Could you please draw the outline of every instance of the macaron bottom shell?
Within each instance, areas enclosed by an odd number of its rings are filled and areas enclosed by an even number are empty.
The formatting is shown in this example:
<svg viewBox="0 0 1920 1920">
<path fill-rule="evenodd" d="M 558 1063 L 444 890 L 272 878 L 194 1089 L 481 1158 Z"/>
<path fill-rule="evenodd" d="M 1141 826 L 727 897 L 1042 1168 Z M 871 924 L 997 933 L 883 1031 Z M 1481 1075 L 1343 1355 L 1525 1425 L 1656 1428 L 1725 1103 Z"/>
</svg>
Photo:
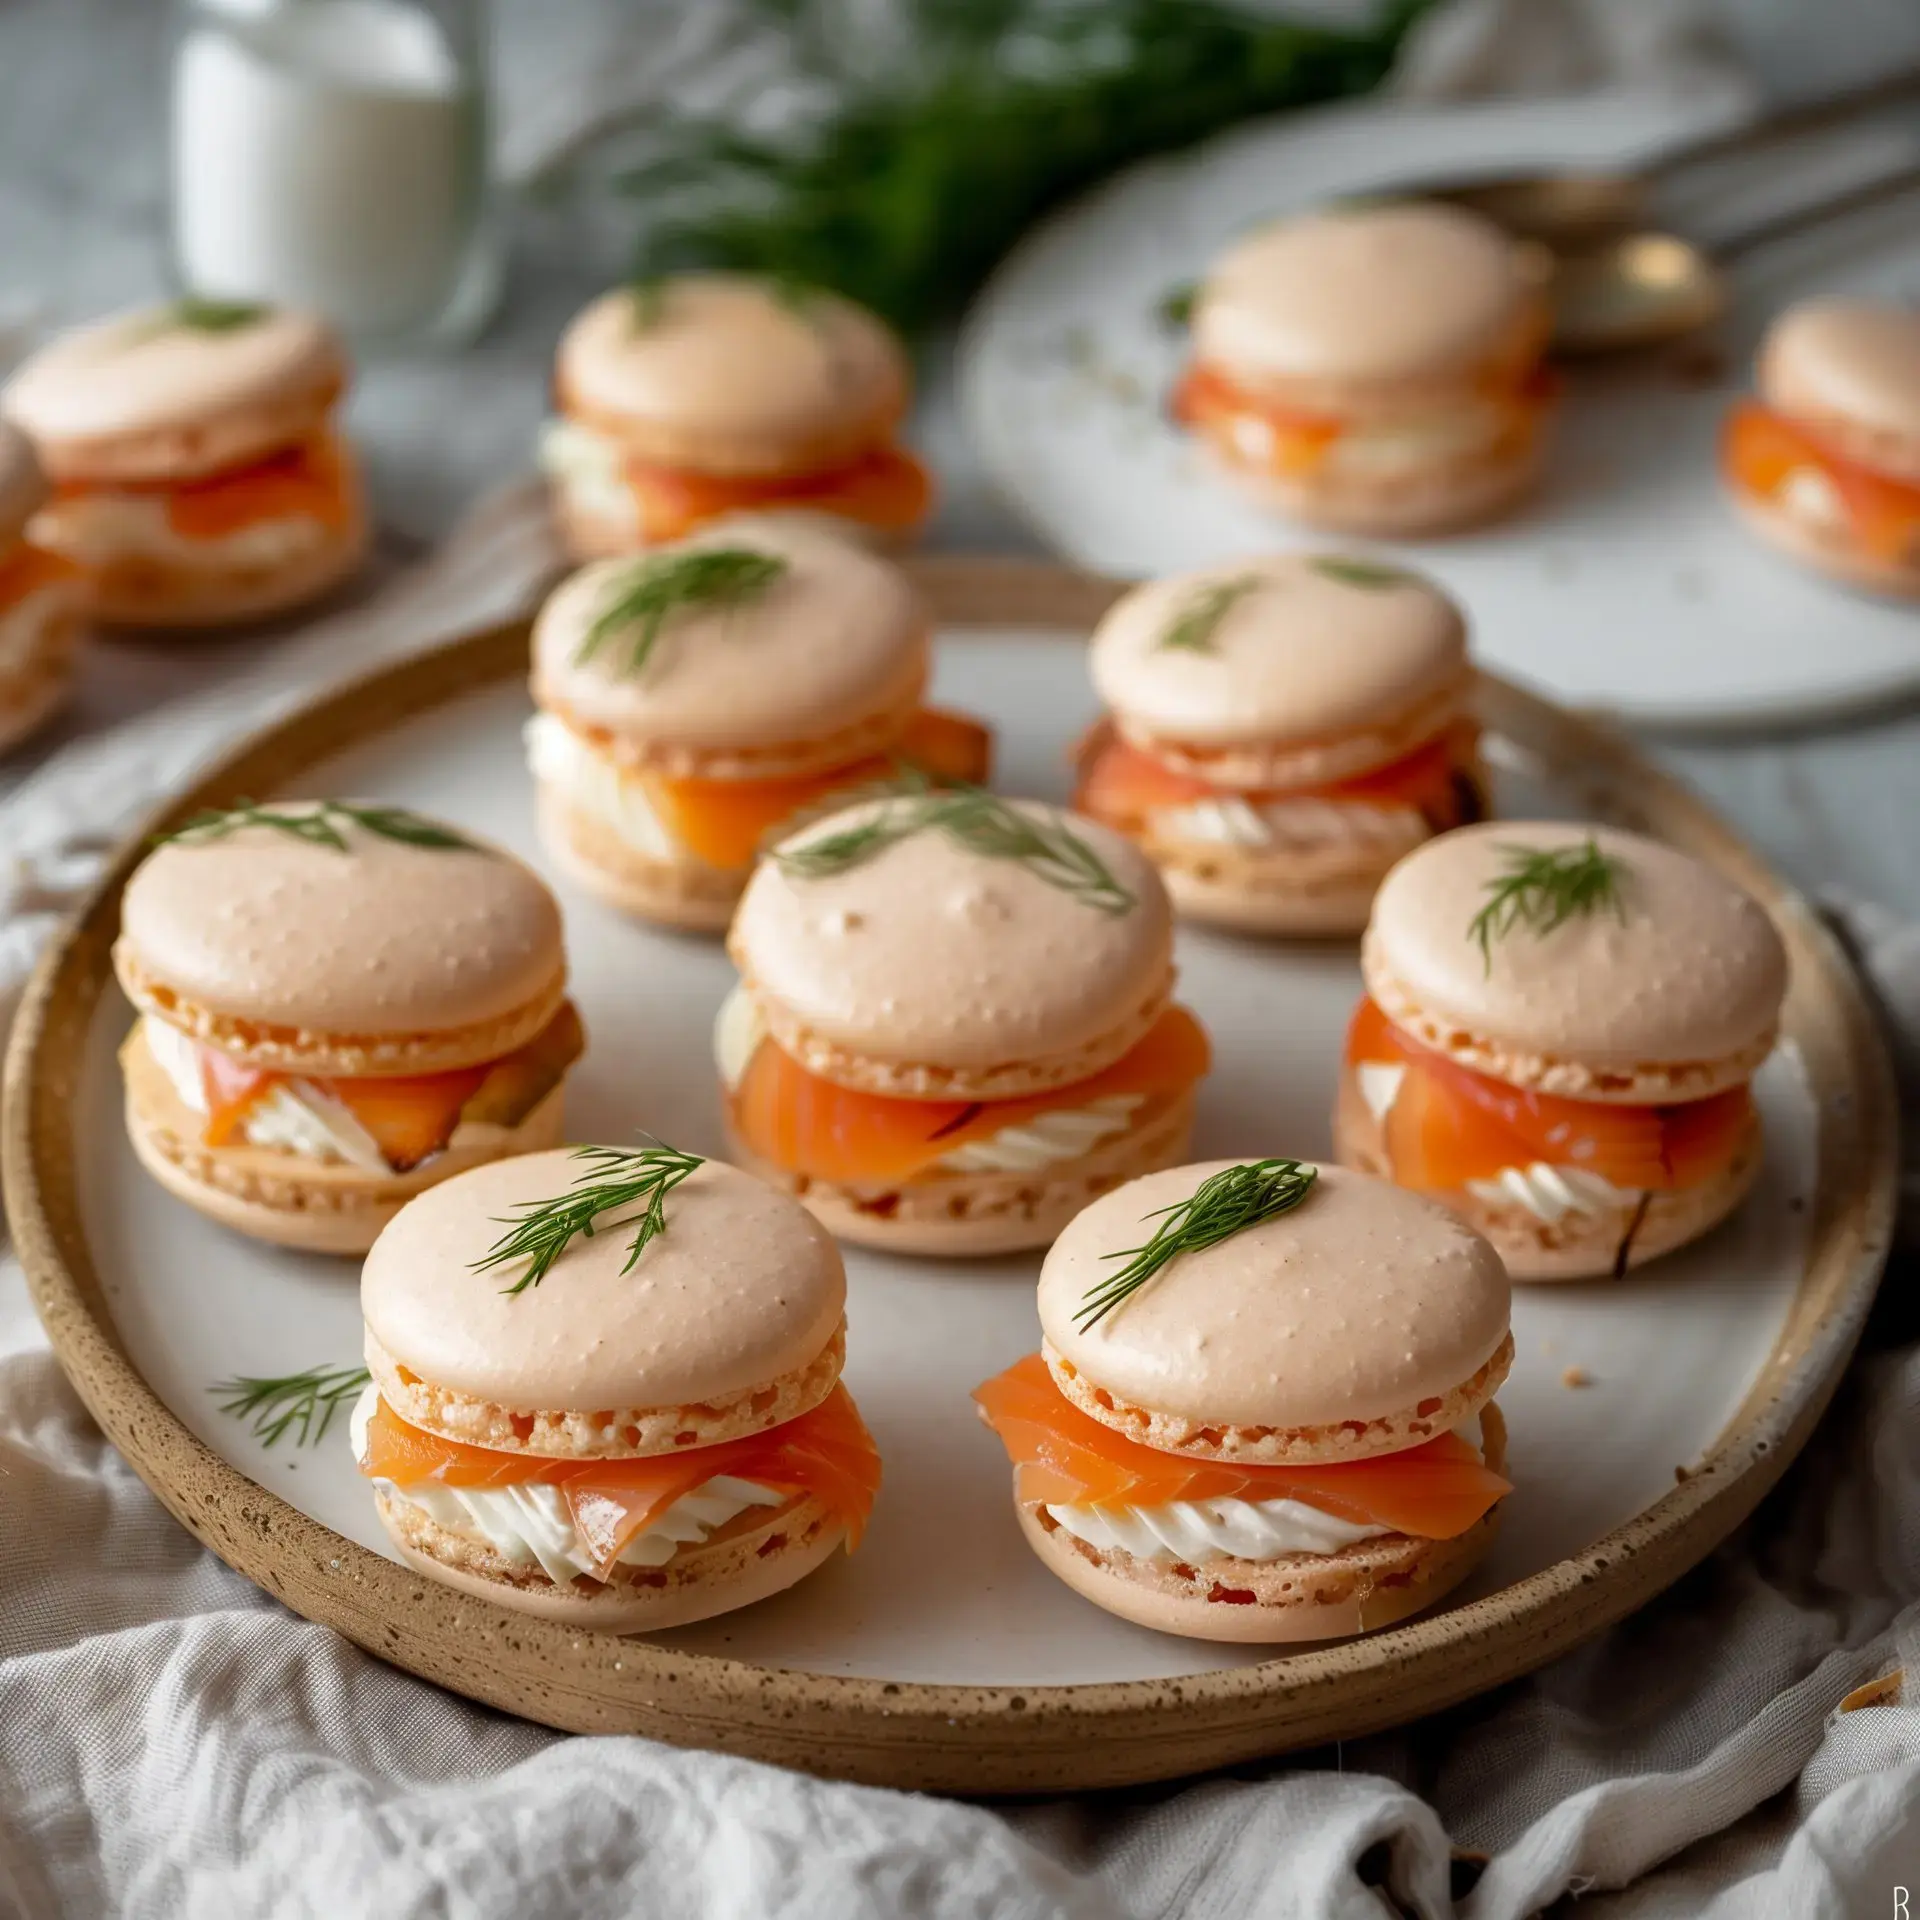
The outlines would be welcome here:
<svg viewBox="0 0 1920 1920">
<path fill-rule="evenodd" d="M 1157 838 L 1146 844 L 1181 918 L 1234 931 L 1306 938 L 1353 937 L 1364 929 L 1379 881 L 1408 847 L 1401 844 L 1371 845 L 1357 839 L 1340 870 L 1329 871 L 1321 864 L 1303 873 L 1281 852 L 1253 856 L 1233 847 L 1188 845 Z M 1416 832 L 1412 845 L 1428 836 Z"/>
<path fill-rule="evenodd" d="M 1842 525 L 1827 526 L 1814 522 L 1779 497 L 1761 495 L 1729 478 L 1727 484 L 1730 501 L 1746 526 L 1774 550 L 1844 586 L 1876 596 L 1920 601 L 1920 546 L 1905 560 L 1866 551 Z"/>
<path fill-rule="evenodd" d="M 748 873 L 722 870 L 691 857 L 663 860 L 638 851 L 608 825 L 545 782 L 536 782 L 536 818 L 542 844 L 556 868 L 615 912 L 679 931 L 718 934 L 727 930 Z"/>
<path fill-rule="evenodd" d="M 398 1494 L 380 1488 L 375 1495 L 380 1521 L 404 1559 L 424 1576 L 473 1596 L 552 1621 L 619 1634 L 659 1631 L 736 1610 L 788 1589 L 821 1566 L 845 1541 L 844 1529 L 817 1497 L 803 1496 L 765 1517 L 758 1509 L 698 1545 L 684 1548 L 663 1566 L 626 1569 L 610 1584 L 582 1576 L 563 1588 L 537 1568 L 515 1564 L 482 1540 L 442 1527 Z"/>
</svg>

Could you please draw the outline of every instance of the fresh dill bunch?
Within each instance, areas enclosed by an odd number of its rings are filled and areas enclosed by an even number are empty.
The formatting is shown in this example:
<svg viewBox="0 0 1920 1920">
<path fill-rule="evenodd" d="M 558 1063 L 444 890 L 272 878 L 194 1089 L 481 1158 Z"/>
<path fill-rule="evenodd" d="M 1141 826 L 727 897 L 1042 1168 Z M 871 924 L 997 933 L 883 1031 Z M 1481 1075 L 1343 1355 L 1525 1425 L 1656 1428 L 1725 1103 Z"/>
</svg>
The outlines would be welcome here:
<svg viewBox="0 0 1920 1920">
<path fill-rule="evenodd" d="M 1490 974 L 1493 944 L 1522 924 L 1542 938 L 1570 920 L 1607 910 L 1624 924 L 1625 910 L 1620 891 L 1621 867 L 1589 836 L 1581 844 L 1541 850 L 1511 843 L 1498 849 L 1507 863 L 1506 871 L 1485 882 L 1488 898 L 1469 923 L 1467 936 L 1479 946 L 1485 968 Z"/>
<path fill-rule="evenodd" d="M 355 825 L 378 838 L 427 849 L 478 851 L 475 843 L 440 823 L 402 807 L 359 804 L 330 800 L 304 805 L 303 811 L 285 811 L 242 798 L 229 808 L 203 810 L 172 831 L 154 836 L 152 844 L 201 844 L 219 840 L 248 827 L 265 827 L 305 842 L 342 852 L 350 849 L 341 825 Z"/>
<path fill-rule="evenodd" d="M 496 1223 L 509 1229 L 473 1267 L 478 1273 L 518 1265 L 524 1269 L 506 1292 L 515 1295 L 540 1284 L 574 1240 L 632 1225 L 635 1229 L 623 1273 L 631 1271 L 649 1242 L 667 1229 L 666 1196 L 703 1164 L 703 1159 L 655 1140 L 637 1149 L 589 1145 L 575 1149 L 572 1157 L 588 1164 L 565 1193 L 545 1201 L 529 1202 Z M 602 1225 L 602 1215 L 637 1206 L 641 1211 Z"/>
<path fill-rule="evenodd" d="M 627 651 L 617 670 L 625 677 L 636 677 L 644 670 L 668 621 L 677 613 L 695 609 L 734 609 L 760 598 L 788 568 L 784 557 L 744 547 L 717 546 L 645 557 L 635 562 L 619 579 L 613 597 L 592 622 L 575 651 L 575 664 L 585 664 L 612 640 L 625 641 Z"/>
<path fill-rule="evenodd" d="M 1137 901 L 1084 839 L 1055 817 L 1030 813 L 979 787 L 958 783 L 935 789 L 902 780 L 908 790 L 854 824 L 778 847 L 772 855 L 782 870 L 798 878 L 826 878 L 866 863 L 890 846 L 921 832 L 937 831 L 982 858 L 1015 862 L 1049 885 L 1104 913 L 1119 914 L 1132 910 Z"/>
<path fill-rule="evenodd" d="M 1241 600 L 1258 591 L 1266 583 L 1258 574 L 1247 574 L 1201 586 L 1188 596 L 1156 644 L 1161 648 L 1204 653 L 1214 652 L 1213 637 L 1228 613 Z"/>
<path fill-rule="evenodd" d="M 357 1398 L 371 1381 L 365 1367 L 319 1366 L 292 1375 L 273 1377 L 237 1376 L 208 1389 L 220 1399 L 219 1411 L 228 1416 L 250 1420 L 252 1433 L 270 1449 L 291 1430 L 297 1447 L 321 1441 L 339 1408 Z"/>
<path fill-rule="evenodd" d="M 1267 1159 L 1223 1169 L 1204 1180 L 1190 1198 L 1144 1217 L 1161 1222 L 1145 1244 L 1103 1257 L 1129 1263 L 1087 1290 L 1074 1317 L 1082 1332 L 1090 1329 L 1180 1255 L 1210 1247 L 1240 1232 L 1296 1208 L 1307 1197 L 1317 1177 L 1317 1168 L 1288 1159 Z"/>
</svg>

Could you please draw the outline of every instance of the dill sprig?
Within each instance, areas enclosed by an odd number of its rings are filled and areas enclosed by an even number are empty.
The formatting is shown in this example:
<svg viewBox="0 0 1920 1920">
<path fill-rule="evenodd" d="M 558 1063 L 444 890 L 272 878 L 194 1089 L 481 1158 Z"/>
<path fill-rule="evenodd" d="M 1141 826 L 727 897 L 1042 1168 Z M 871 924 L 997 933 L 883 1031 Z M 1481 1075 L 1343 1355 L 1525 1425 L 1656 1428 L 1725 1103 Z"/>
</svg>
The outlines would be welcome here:
<svg viewBox="0 0 1920 1920">
<path fill-rule="evenodd" d="M 1258 574 L 1247 574 L 1197 587 L 1183 602 L 1176 617 L 1158 639 L 1159 648 L 1212 653 L 1214 636 L 1224 618 L 1238 602 L 1261 589 L 1267 582 Z"/>
<path fill-rule="evenodd" d="M 1508 864 L 1505 872 L 1485 882 L 1488 899 L 1468 924 L 1468 936 L 1480 947 L 1486 971 L 1491 972 L 1492 944 L 1522 924 L 1543 937 L 1572 919 L 1608 909 L 1624 924 L 1625 913 L 1620 894 L 1621 867 L 1589 835 L 1583 843 L 1546 850 L 1509 843 L 1498 849 Z"/>
<path fill-rule="evenodd" d="M 161 333 L 175 329 L 215 334 L 237 331 L 259 323 L 267 317 L 272 309 L 258 303 L 189 297 L 175 301 L 161 311 L 152 332 Z"/>
<path fill-rule="evenodd" d="M 1137 901 L 1086 841 L 1055 817 L 1030 813 L 977 786 L 957 782 L 936 790 L 925 787 L 924 779 L 903 769 L 899 796 L 855 824 L 776 848 L 773 857 L 784 873 L 805 879 L 829 877 L 866 863 L 887 848 L 920 832 L 937 831 L 979 857 L 1019 863 L 1043 882 L 1100 911 L 1117 915 L 1131 910 Z"/>
<path fill-rule="evenodd" d="M 252 1433 L 269 1449 L 292 1429 L 297 1447 L 322 1440 L 340 1407 L 357 1398 L 370 1382 L 370 1373 L 363 1367 L 319 1366 L 291 1375 L 275 1377 L 237 1376 L 208 1389 L 221 1398 L 219 1410 L 226 1415 L 250 1420 Z"/>
<path fill-rule="evenodd" d="M 612 598 L 589 627 L 574 654 L 576 664 L 585 664 L 612 638 L 627 639 L 627 653 L 617 671 L 630 678 L 643 671 L 668 620 L 677 612 L 700 608 L 734 609 L 761 597 L 788 568 L 784 557 L 743 547 L 710 547 L 642 558 L 621 576 Z"/>
<path fill-rule="evenodd" d="M 1208 1248 L 1244 1230 L 1294 1209 L 1306 1198 L 1317 1177 L 1317 1168 L 1287 1159 L 1267 1159 L 1224 1169 L 1204 1180 L 1189 1199 L 1143 1216 L 1160 1222 L 1146 1244 L 1103 1257 L 1129 1263 L 1087 1290 L 1074 1317 L 1082 1332 L 1090 1329 L 1179 1255 Z"/>
<path fill-rule="evenodd" d="M 1347 556 L 1315 556 L 1306 563 L 1315 571 L 1341 584 L 1368 590 L 1381 590 L 1417 584 L 1417 576 L 1404 570 L 1371 560 Z"/>
<path fill-rule="evenodd" d="M 567 1192 L 547 1201 L 530 1202 L 495 1222 L 509 1229 L 472 1268 L 480 1272 L 524 1263 L 524 1270 L 506 1292 L 515 1295 L 540 1283 L 575 1239 L 632 1225 L 636 1228 L 622 1272 L 630 1272 L 649 1242 L 667 1229 L 665 1197 L 704 1163 L 702 1158 L 656 1141 L 637 1149 L 597 1146 L 575 1148 L 573 1158 L 589 1163 Z M 642 1211 L 602 1225 L 601 1216 L 636 1204 Z"/>
<path fill-rule="evenodd" d="M 265 827 L 309 843 L 345 853 L 350 848 L 341 824 L 355 825 L 378 838 L 427 849 L 479 851 L 476 844 L 447 826 L 401 807 L 356 804 L 332 800 L 294 804 L 304 810 L 284 811 L 242 797 L 230 808 L 205 810 L 194 815 L 176 829 L 154 837 L 153 844 L 201 844 L 222 839 L 249 827 Z"/>
</svg>

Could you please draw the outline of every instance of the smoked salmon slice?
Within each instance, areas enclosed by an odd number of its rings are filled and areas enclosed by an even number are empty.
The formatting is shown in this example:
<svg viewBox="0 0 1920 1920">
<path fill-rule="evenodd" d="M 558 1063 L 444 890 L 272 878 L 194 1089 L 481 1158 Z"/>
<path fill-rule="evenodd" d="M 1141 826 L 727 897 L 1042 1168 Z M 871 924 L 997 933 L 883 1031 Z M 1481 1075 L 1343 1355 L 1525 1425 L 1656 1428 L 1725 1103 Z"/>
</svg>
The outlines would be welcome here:
<svg viewBox="0 0 1920 1920">
<path fill-rule="evenodd" d="M 71 562 L 38 546 L 22 541 L 15 545 L 11 552 L 0 553 L 0 611 L 10 607 L 44 588 L 79 578 L 80 569 Z"/>
<path fill-rule="evenodd" d="M 1405 807 L 1417 810 L 1437 824 L 1459 824 L 1467 809 L 1458 783 L 1477 750 L 1478 727 L 1465 721 L 1395 762 L 1345 780 L 1301 788 L 1248 790 L 1225 788 L 1167 766 L 1151 754 L 1121 738 L 1109 722 L 1102 722 L 1088 735 L 1077 755 L 1078 785 L 1073 804 L 1078 810 L 1116 825 L 1137 824 L 1153 811 L 1221 798 L 1226 794 L 1254 805 L 1303 797 L 1384 808 Z"/>
<path fill-rule="evenodd" d="M 859 1544 L 882 1476 L 877 1447 L 844 1385 L 838 1385 L 825 1400 L 796 1419 L 764 1433 L 672 1454 L 621 1460 L 571 1460 L 505 1453 L 443 1438 L 402 1421 L 382 1397 L 368 1426 L 361 1472 L 402 1488 L 433 1482 L 475 1491 L 536 1482 L 563 1487 L 577 1527 L 599 1570 L 609 1568 L 626 1546 L 680 1499 L 717 1475 L 741 1478 L 793 1496 L 810 1495 L 820 1500 L 845 1530 L 849 1552 Z"/>
<path fill-rule="evenodd" d="M 1196 1018 L 1182 1007 L 1170 1007 L 1129 1053 L 1105 1071 L 1073 1085 L 1018 1099 L 983 1102 L 902 1099 L 848 1089 L 813 1075 L 769 1039 L 758 1046 L 730 1103 L 735 1132 L 756 1156 L 788 1171 L 821 1180 L 859 1184 L 897 1184 L 923 1173 L 954 1148 L 1052 1112 L 1081 1109 L 1106 1099 L 1129 1095 L 1145 1098 L 1177 1092 L 1202 1078 L 1210 1066 L 1210 1045 Z"/>
<path fill-rule="evenodd" d="M 1022 1504 L 1152 1507 L 1185 1501 L 1293 1499 L 1350 1522 L 1424 1539 L 1452 1539 L 1472 1528 L 1512 1487 L 1485 1465 L 1475 1447 L 1451 1432 L 1408 1449 L 1363 1460 L 1304 1466 L 1244 1466 L 1186 1458 L 1150 1448 L 1094 1420 L 1066 1399 L 1036 1352 L 976 1389 L 973 1397 L 1016 1467 L 1016 1496 Z"/>
<path fill-rule="evenodd" d="M 991 768 L 992 730 L 967 716 L 936 709 L 921 709 L 913 717 L 892 752 L 828 771 L 782 779 L 739 781 L 643 774 L 641 778 L 649 803 L 673 838 L 704 863 L 723 870 L 750 867 L 762 844 L 782 826 L 839 794 L 881 783 L 895 776 L 898 762 L 911 764 L 934 781 L 985 784 Z"/>
<path fill-rule="evenodd" d="M 1807 431 L 1758 402 L 1746 401 L 1734 409 L 1723 432 L 1722 456 L 1725 469 L 1746 492 L 1769 500 L 1793 471 L 1813 466 L 1831 482 L 1844 507 L 1849 529 L 1863 551 L 1887 561 L 1905 561 L 1920 550 L 1920 487 L 1880 475 L 1830 450 Z"/>
<path fill-rule="evenodd" d="M 1175 389 L 1169 406 L 1174 418 L 1186 426 L 1207 432 L 1229 445 L 1234 460 L 1287 476 L 1311 471 L 1347 428 L 1340 419 L 1297 412 L 1280 406 L 1265 397 L 1249 394 L 1216 370 L 1197 363 L 1187 368 Z M 1265 427 L 1261 456 L 1250 455 L 1237 430 L 1242 420 L 1253 420 Z"/>
<path fill-rule="evenodd" d="M 1698 1101 L 1666 1106 L 1633 1106 L 1581 1101 L 1516 1088 L 1447 1059 L 1398 1030 L 1370 997 L 1362 1000 L 1349 1029 L 1347 1063 L 1401 1064 L 1407 1070 L 1384 1123 L 1385 1146 L 1396 1182 L 1419 1191 L 1442 1193 L 1537 1162 L 1589 1171 L 1628 1191 L 1666 1191 L 1698 1184 L 1726 1166 L 1747 1130 L 1751 1095 L 1743 1085 Z"/>
<path fill-rule="evenodd" d="M 705 522 L 731 513 L 764 509 L 795 508 L 829 512 L 885 533 L 905 532 L 921 524 L 932 507 L 933 483 L 929 471 L 905 449 L 889 445 L 873 449 L 848 466 L 813 474 L 777 476 L 724 476 L 629 464 L 626 477 L 639 502 L 644 532 L 651 541 L 675 540 Z"/>
<path fill-rule="evenodd" d="M 166 492 L 168 522 L 173 531 L 187 539 L 216 540 L 259 522 L 308 517 L 333 528 L 343 524 L 347 515 L 347 471 L 338 444 L 329 436 L 321 436 L 249 466 L 199 480 L 170 484 Z"/>
</svg>

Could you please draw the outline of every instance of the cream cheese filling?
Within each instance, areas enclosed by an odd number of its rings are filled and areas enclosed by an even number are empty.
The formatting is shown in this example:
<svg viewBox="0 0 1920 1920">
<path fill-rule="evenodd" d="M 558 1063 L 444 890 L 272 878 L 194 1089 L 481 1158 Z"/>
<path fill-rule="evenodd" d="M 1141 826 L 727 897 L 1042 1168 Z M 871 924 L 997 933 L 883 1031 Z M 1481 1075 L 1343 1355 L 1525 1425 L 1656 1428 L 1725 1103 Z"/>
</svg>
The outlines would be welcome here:
<svg viewBox="0 0 1920 1920">
<path fill-rule="evenodd" d="M 1323 448 L 1314 472 L 1363 479 L 1392 479 L 1487 450 L 1508 430 L 1511 415 L 1497 403 L 1476 398 L 1399 419 L 1349 423 Z M 1228 429 L 1236 454 L 1256 466 L 1271 462 L 1282 436 L 1272 423 L 1257 411 L 1237 413 Z"/>
<path fill-rule="evenodd" d="M 539 434 L 537 456 L 540 468 L 582 514 L 600 522 L 610 522 L 637 545 L 644 544 L 639 502 L 626 479 L 624 450 L 619 442 L 563 417 L 553 417 L 544 422 Z"/>
<path fill-rule="evenodd" d="M 1637 1193 L 1617 1187 L 1595 1173 L 1576 1167 L 1536 1161 L 1527 1165 L 1502 1168 L 1489 1178 L 1465 1182 L 1466 1192 L 1488 1205 L 1518 1205 L 1545 1224 L 1554 1225 L 1571 1214 L 1598 1217 L 1635 1203 Z M 1399 1063 L 1361 1062 L 1354 1068 L 1361 1097 L 1377 1126 L 1383 1125 L 1398 1096 L 1408 1068 Z"/>
<path fill-rule="evenodd" d="M 536 780 L 553 788 L 571 805 L 608 828 L 625 845 L 645 857 L 668 862 L 685 858 L 683 849 L 649 802 L 643 783 L 583 739 L 554 714 L 538 713 L 527 723 L 524 736 L 529 766 Z"/>
<path fill-rule="evenodd" d="M 304 513 L 254 521 L 216 538 L 192 538 L 173 529 L 164 497 L 104 490 L 83 492 L 51 503 L 35 515 L 31 528 L 34 539 L 83 566 L 105 569 L 134 555 L 217 570 L 274 568 L 309 557 L 335 538 L 324 522 Z"/>
<path fill-rule="evenodd" d="M 1836 532 L 1845 529 L 1849 519 L 1844 499 L 1832 478 L 1816 466 L 1808 464 L 1792 467 L 1779 481 L 1774 491 L 1774 499 L 1788 515 L 1822 532 Z"/>
<path fill-rule="evenodd" d="M 1369 803 L 1336 801 L 1310 796 L 1256 802 L 1242 795 L 1223 794 L 1218 797 L 1150 810 L 1148 828 L 1167 840 L 1252 850 L 1289 849 L 1343 842 L 1379 847 L 1416 842 L 1427 836 L 1426 822 L 1416 807 L 1383 807 Z"/>
<path fill-rule="evenodd" d="M 1107 1097 L 1082 1107 L 1043 1113 L 988 1136 L 961 1144 L 933 1163 L 936 1169 L 965 1173 L 1027 1173 L 1082 1158 L 1104 1142 L 1127 1131 L 1146 1096 L 1129 1094 Z M 769 1034 L 763 1014 L 743 983 L 737 983 L 716 1014 L 713 1037 L 716 1066 L 727 1093 L 737 1092 L 755 1052 Z"/>
<path fill-rule="evenodd" d="M 573 1521 L 563 1488 L 533 1481 L 497 1488 L 459 1488 L 432 1481 L 402 1486 L 382 1478 L 372 1483 L 419 1509 L 438 1525 L 466 1535 L 477 1535 L 519 1567 L 536 1565 L 558 1586 L 594 1572 L 594 1559 Z M 734 1476 L 716 1475 L 675 1502 L 620 1552 L 615 1565 L 653 1567 L 664 1565 L 684 1546 L 700 1544 L 747 1509 L 784 1506 L 789 1495 Z M 378 1386 L 368 1386 L 354 1406 L 349 1434 L 356 1461 L 365 1457 L 367 1429 L 379 1402 Z"/>
</svg>

